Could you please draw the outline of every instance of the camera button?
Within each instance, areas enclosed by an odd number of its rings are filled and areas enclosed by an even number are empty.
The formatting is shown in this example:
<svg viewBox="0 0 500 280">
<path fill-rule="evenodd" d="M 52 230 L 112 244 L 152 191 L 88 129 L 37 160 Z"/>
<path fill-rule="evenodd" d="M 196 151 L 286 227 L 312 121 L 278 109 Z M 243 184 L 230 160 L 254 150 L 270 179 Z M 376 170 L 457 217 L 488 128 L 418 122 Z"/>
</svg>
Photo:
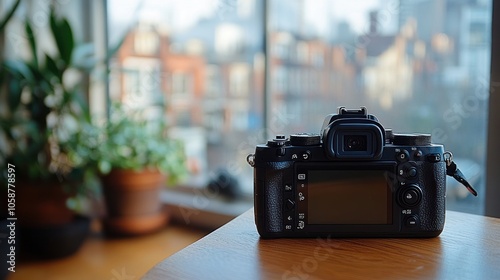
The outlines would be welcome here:
<svg viewBox="0 0 500 280">
<path fill-rule="evenodd" d="M 415 216 L 411 216 L 409 217 L 405 220 L 405 222 L 406 226 L 410 227 L 414 227 L 418 225 L 418 218 Z"/>
<path fill-rule="evenodd" d="M 299 230 L 303 230 L 305 226 L 305 222 L 303 221 L 299 221 L 297 225 L 297 229 Z"/>
<path fill-rule="evenodd" d="M 308 160 L 310 156 L 310 151 L 307 151 L 302 154 L 302 158 L 305 160 Z"/>
<path fill-rule="evenodd" d="M 415 150 L 414 156 L 416 160 L 420 159 L 423 155 L 423 152 L 421 150 L 417 150 L 416 152 Z"/>
<path fill-rule="evenodd" d="M 404 166 L 400 169 L 399 170 L 399 174 L 403 176 L 404 178 L 408 179 L 412 179 L 416 177 L 418 173 L 417 168 L 413 166 Z"/>
<path fill-rule="evenodd" d="M 409 155 L 408 151 L 404 150 L 401 150 L 396 156 L 397 160 L 403 162 L 403 161 L 407 161 L 409 159 Z"/>
<path fill-rule="evenodd" d="M 286 203 L 285 204 L 286 211 L 287 209 L 288 211 L 293 209 L 295 205 L 295 202 L 290 199 L 287 199 Z"/>
<path fill-rule="evenodd" d="M 414 167 L 410 167 L 406 172 L 408 178 L 412 178 L 416 176 L 417 174 L 417 169 Z"/>
<path fill-rule="evenodd" d="M 285 184 L 284 189 L 286 192 L 291 192 L 292 191 L 292 187 L 291 184 Z"/>
<path fill-rule="evenodd" d="M 420 201 L 421 197 L 421 193 L 420 190 L 415 187 L 411 187 L 403 192 L 402 195 L 402 200 L 404 204 L 411 207 L 417 205 Z"/>
<path fill-rule="evenodd" d="M 430 154 L 426 156 L 427 161 L 432 162 L 430 163 L 435 163 L 441 161 L 441 155 L 438 153 L 433 153 L 435 154 Z"/>
</svg>

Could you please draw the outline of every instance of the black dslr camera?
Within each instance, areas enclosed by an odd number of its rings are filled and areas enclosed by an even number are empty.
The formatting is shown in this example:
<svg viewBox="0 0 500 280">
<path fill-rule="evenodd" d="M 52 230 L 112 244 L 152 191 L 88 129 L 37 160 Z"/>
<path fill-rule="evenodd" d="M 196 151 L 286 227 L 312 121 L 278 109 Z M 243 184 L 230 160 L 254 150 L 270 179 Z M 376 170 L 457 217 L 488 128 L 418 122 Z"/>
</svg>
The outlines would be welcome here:
<svg viewBox="0 0 500 280">
<path fill-rule="evenodd" d="M 255 220 L 259 234 L 265 238 L 284 237 L 313 237 L 330 235 L 334 237 L 435 237 L 442 232 L 445 219 L 445 187 L 446 165 L 443 145 L 432 144 L 430 134 L 398 134 L 384 128 L 375 116 L 368 114 L 364 106 L 359 110 L 350 110 L 340 107 L 337 114 L 327 115 L 320 134 L 294 134 L 287 138 L 280 134 L 266 144 L 258 145 L 254 154 L 248 156 L 247 160 L 254 168 L 254 198 Z"/>
</svg>

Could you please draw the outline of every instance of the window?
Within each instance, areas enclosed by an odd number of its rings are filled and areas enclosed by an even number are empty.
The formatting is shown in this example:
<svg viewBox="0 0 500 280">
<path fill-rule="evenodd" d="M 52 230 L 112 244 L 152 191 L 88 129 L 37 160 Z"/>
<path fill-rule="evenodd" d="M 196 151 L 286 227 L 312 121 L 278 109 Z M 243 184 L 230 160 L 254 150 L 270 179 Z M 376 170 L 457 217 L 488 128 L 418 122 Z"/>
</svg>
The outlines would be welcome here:
<svg viewBox="0 0 500 280">
<path fill-rule="evenodd" d="M 148 106 L 153 106 L 159 102 L 162 102 L 162 97 L 160 83 L 159 61 L 154 59 L 144 58 L 128 57 L 122 61 L 123 90 L 121 94 L 121 99 L 123 103 L 127 104 L 127 106 L 140 108 Z"/>
<path fill-rule="evenodd" d="M 121 1 L 109 0 L 109 34 L 116 34 L 126 26 L 132 26 L 128 33 L 143 41 L 132 44 L 135 52 L 121 53 L 122 62 L 116 64 L 111 74 L 128 78 L 122 89 L 148 96 L 158 92 L 164 101 L 164 111 L 174 125 L 182 129 L 198 128 L 198 138 L 206 147 L 207 173 L 222 167 L 231 170 L 245 182 L 246 193 L 251 194 L 252 169 L 246 165 L 245 158 L 256 145 L 265 142 L 264 135 L 319 132 L 325 115 L 336 112 L 338 105 L 353 108 L 367 106 L 369 113 L 376 115 L 384 126 L 398 132 L 432 133 L 434 143 L 444 143 L 446 148 L 454 153 L 456 162 L 480 193 L 485 193 L 485 167 L 489 86 L 490 43 L 492 1 L 460 1 L 456 0 L 422 1 L 380 1 L 348 2 L 337 0 L 307 1 L 296 0 L 172 1 L 132 1 L 127 4 L 132 12 L 120 13 Z M 483 214 L 484 196 L 472 198 L 463 187 L 449 178 L 447 197 L 447 209 Z M 263 13 L 265 4 L 268 8 L 268 79 L 270 91 L 265 93 L 262 57 L 264 52 Z M 141 74 L 160 79 L 151 90 L 141 91 Z M 153 61 L 146 67 L 126 66 L 125 61 L 139 58 Z M 264 108 L 265 97 L 268 101 L 268 108 Z M 156 97 L 148 97 L 143 100 L 156 100 Z"/>
<path fill-rule="evenodd" d="M 192 78 L 189 74 L 180 72 L 176 72 L 172 73 L 172 93 L 173 97 L 185 98 L 189 98 L 191 96 L 189 96 L 192 92 L 192 87 L 193 83 Z"/>
<path fill-rule="evenodd" d="M 270 75 L 276 84 L 270 93 L 271 108 L 279 108 L 287 114 L 286 124 L 270 124 L 271 131 L 289 134 L 299 131 L 318 133 L 325 115 L 335 112 L 338 106 L 357 108 L 362 105 L 367 106 L 369 113 L 376 115 L 384 126 L 398 132 L 432 133 L 434 143 L 445 143 L 445 148 L 453 152 L 458 165 L 480 193 L 485 193 L 485 168 L 487 115 L 488 108 L 491 17 L 491 1 L 383 1 L 350 2 L 333 0 L 312 2 L 300 1 L 271 0 L 270 23 L 270 34 L 272 51 Z M 483 211 L 484 197 L 471 197 L 465 188 L 449 177 L 447 183 L 447 209 L 479 213 Z M 289 45 L 295 45 L 296 59 L 283 55 L 282 46 L 285 42 Z M 296 85 L 294 80 L 298 71 L 301 85 Z M 285 18 L 284 7 L 289 10 Z M 295 85 L 286 88 L 279 85 Z"/>
<path fill-rule="evenodd" d="M 209 175 L 223 168 L 239 178 L 247 195 L 252 193 L 252 170 L 245 161 L 246 154 L 264 139 L 254 137 L 254 131 L 262 129 L 263 68 L 261 63 L 263 50 L 262 0 L 216 1 L 159 1 L 151 0 L 122 2 L 114 0 L 108 0 L 108 20 L 111 45 L 121 39 L 117 34 L 127 31 L 124 41 L 112 64 L 110 77 L 121 81 L 122 96 L 140 96 L 140 101 L 133 104 L 148 108 L 154 100 L 161 100 L 162 112 L 174 128 L 175 134 L 186 141 L 191 177 L 201 175 L 205 180 L 197 180 L 194 184 L 205 187 Z M 117 82 L 110 80 L 110 92 L 117 92 Z M 192 180 L 183 184 L 193 184 Z M 122 97 L 123 103 L 128 100 Z"/>
</svg>

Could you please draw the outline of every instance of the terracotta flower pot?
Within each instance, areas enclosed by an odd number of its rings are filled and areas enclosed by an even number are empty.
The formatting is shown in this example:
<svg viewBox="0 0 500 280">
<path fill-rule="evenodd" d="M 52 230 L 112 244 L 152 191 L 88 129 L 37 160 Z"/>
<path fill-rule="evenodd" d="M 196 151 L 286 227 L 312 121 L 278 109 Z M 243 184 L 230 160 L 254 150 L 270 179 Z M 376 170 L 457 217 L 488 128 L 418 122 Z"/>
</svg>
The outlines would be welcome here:
<svg viewBox="0 0 500 280">
<path fill-rule="evenodd" d="M 47 182 L 23 181 L 17 182 L 17 193 L 16 197 L 17 203 L 16 208 L 16 214 L 20 225 L 29 226 L 27 227 L 54 225 L 60 225 L 68 223 L 74 218 L 74 212 L 69 209 L 66 204 L 69 195 L 64 190 L 60 182 L 54 181 Z"/>
<path fill-rule="evenodd" d="M 138 235 L 153 232 L 165 226 L 168 217 L 162 206 L 160 199 L 160 192 L 166 177 L 161 173 L 157 171 L 145 170 L 141 171 L 125 170 L 117 169 L 102 177 L 103 189 L 107 212 L 107 216 L 104 222 L 104 229 L 108 234 L 117 235 Z"/>
</svg>

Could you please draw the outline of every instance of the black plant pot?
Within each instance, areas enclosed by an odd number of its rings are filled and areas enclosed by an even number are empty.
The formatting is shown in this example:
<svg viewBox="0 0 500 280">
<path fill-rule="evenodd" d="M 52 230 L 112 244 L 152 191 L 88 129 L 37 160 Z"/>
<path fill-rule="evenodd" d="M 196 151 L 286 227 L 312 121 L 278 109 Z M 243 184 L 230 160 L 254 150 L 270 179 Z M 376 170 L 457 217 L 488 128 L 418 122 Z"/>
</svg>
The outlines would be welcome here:
<svg viewBox="0 0 500 280">
<path fill-rule="evenodd" d="M 38 227 L 20 227 L 20 251 L 41 259 L 54 259 L 68 256 L 76 252 L 81 246 L 90 232 L 90 219 L 82 216 L 77 216 L 72 222 L 62 225 Z"/>
</svg>

